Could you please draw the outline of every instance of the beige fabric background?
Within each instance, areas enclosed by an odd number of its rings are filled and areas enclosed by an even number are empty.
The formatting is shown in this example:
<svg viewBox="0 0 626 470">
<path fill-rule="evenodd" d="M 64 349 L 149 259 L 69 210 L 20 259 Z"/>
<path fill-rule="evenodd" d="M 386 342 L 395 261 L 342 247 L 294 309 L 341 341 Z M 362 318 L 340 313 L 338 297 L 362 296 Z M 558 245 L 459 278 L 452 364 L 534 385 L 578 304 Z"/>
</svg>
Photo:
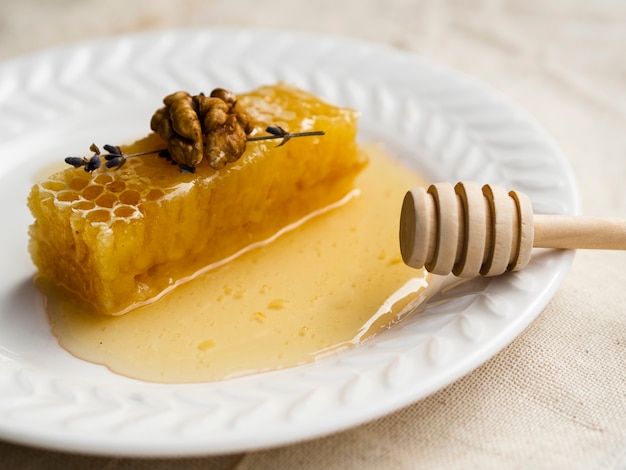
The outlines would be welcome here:
<svg viewBox="0 0 626 470">
<path fill-rule="evenodd" d="M 385 43 L 417 53 L 477 77 L 521 104 L 550 132 L 571 161 L 581 189 L 584 212 L 590 215 L 626 215 L 626 2 L 619 0 L 470 0 L 464 1 L 358 0 L 260 1 L 248 0 L 4 0 L 0 4 L 0 60 L 48 46 L 99 36 L 149 29 L 184 26 L 230 26 L 282 28 L 334 33 Z M 626 469 L 626 253 L 579 252 L 569 275 L 550 305 L 518 339 L 482 367 L 441 391 L 405 409 L 371 423 L 315 441 L 243 455 L 170 460 L 153 460 L 80 456 L 41 450 L 0 442 L 0 468 L 99 469 L 258 469 L 297 468 L 312 469 L 509 468 Z"/>
</svg>

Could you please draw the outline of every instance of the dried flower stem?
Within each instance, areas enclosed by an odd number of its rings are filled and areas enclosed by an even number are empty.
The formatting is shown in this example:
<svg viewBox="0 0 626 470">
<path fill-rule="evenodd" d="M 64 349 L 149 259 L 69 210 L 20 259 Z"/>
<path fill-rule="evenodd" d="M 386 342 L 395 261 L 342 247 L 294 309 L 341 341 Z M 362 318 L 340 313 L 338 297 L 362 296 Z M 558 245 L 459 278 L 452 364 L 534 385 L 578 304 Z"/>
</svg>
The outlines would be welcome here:
<svg viewBox="0 0 626 470">
<path fill-rule="evenodd" d="M 84 167 L 85 171 L 90 173 L 101 167 L 101 157 L 106 160 L 105 166 L 110 169 L 116 169 L 122 167 L 127 158 L 143 156 L 156 153 L 167 153 L 167 149 L 158 149 L 130 154 L 124 154 L 119 146 L 105 145 L 102 147 L 109 153 L 101 153 L 100 149 L 93 143 L 89 149 L 94 153 L 90 158 L 84 157 L 68 157 L 64 159 L 66 163 L 75 167 L 75 168 Z M 266 129 L 269 135 L 258 136 L 254 137 L 248 137 L 246 142 L 252 142 L 279 139 L 282 141 L 275 147 L 280 147 L 286 143 L 292 138 L 306 137 L 311 136 L 321 136 L 325 135 L 325 131 L 311 131 L 291 133 L 279 126 L 268 126 Z M 195 167 L 179 164 L 181 172 L 195 172 Z"/>
<path fill-rule="evenodd" d="M 309 136 L 316 136 L 325 135 L 325 131 L 311 131 L 294 133 L 290 133 L 281 127 L 279 126 L 270 126 L 265 129 L 271 135 L 252 137 L 248 137 L 247 140 L 248 142 L 255 141 L 259 141 L 275 139 L 282 139 L 281 143 L 276 146 L 279 147 L 283 145 L 292 138 L 302 137 Z"/>
</svg>

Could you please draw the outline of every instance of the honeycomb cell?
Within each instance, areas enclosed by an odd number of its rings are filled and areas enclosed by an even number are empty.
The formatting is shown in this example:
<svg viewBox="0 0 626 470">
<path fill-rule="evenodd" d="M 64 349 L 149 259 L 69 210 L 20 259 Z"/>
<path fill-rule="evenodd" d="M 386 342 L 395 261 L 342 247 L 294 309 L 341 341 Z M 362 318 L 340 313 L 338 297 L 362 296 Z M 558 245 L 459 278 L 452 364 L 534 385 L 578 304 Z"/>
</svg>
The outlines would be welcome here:
<svg viewBox="0 0 626 470">
<path fill-rule="evenodd" d="M 110 211 L 103 209 L 94 210 L 87 213 L 86 217 L 89 222 L 108 222 L 111 217 Z"/>
<path fill-rule="evenodd" d="M 98 207 L 105 208 L 112 208 L 118 200 L 116 195 L 109 193 L 104 193 L 95 200 L 95 202 Z"/>
<path fill-rule="evenodd" d="M 89 201 L 78 201 L 71 205 L 73 209 L 81 211 L 87 211 L 91 210 L 95 208 L 95 204 L 93 202 Z"/>
<path fill-rule="evenodd" d="M 115 216 L 121 218 L 129 218 L 133 216 L 135 214 L 136 210 L 135 208 L 127 205 L 123 205 L 115 208 L 114 213 Z"/>
<path fill-rule="evenodd" d="M 164 192 L 162 190 L 158 189 L 151 189 L 146 196 L 146 199 L 150 201 L 155 201 L 159 199 L 164 196 Z"/>
<path fill-rule="evenodd" d="M 126 189 L 135 191 L 140 193 L 145 190 L 147 185 L 138 179 L 138 181 L 128 181 L 126 184 Z"/>
<path fill-rule="evenodd" d="M 101 185 L 105 185 L 113 181 L 113 177 L 111 175 L 104 173 L 100 173 L 102 174 L 97 175 L 94 180 L 94 183 Z"/>
<path fill-rule="evenodd" d="M 81 194 L 85 199 L 89 200 L 93 200 L 97 198 L 104 190 L 105 189 L 101 186 L 97 186 L 91 185 L 85 188 L 81 193 Z"/>
<path fill-rule="evenodd" d="M 65 189 L 66 188 L 66 184 L 62 182 L 58 181 L 49 180 L 49 181 L 44 182 L 41 184 L 42 188 L 46 189 L 47 190 L 57 192 Z"/>
<path fill-rule="evenodd" d="M 71 189 L 76 191 L 80 191 L 86 187 L 89 183 L 89 180 L 84 178 L 73 178 L 68 182 L 67 186 Z"/>
<path fill-rule="evenodd" d="M 126 188 L 126 184 L 122 181 L 118 180 L 106 184 L 106 186 L 105 186 L 107 190 L 114 193 L 118 193 L 122 191 Z"/>
<path fill-rule="evenodd" d="M 79 199 L 79 195 L 76 192 L 72 191 L 62 191 L 57 194 L 57 199 L 58 201 L 67 202 L 71 202 Z"/>
<path fill-rule="evenodd" d="M 137 191 L 131 190 L 127 190 L 123 192 L 122 192 L 119 197 L 120 202 L 123 204 L 134 206 L 138 204 L 140 199 L 140 195 Z"/>
</svg>

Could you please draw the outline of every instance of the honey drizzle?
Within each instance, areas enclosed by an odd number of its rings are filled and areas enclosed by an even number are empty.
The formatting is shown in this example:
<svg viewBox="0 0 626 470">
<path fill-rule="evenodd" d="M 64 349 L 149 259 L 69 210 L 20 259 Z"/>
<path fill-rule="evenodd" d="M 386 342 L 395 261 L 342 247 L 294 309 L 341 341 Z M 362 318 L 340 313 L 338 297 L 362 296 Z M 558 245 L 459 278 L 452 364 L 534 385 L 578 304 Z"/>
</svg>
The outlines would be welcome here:
<svg viewBox="0 0 626 470">
<path fill-rule="evenodd" d="M 406 189 L 422 183 L 418 176 L 408 171 L 378 147 L 366 147 L 371 162 L 356 182 L 361 194 L 282 233 L 271 242 L 250 250 L 180 286 L 157 301 L 121 317 L 102 317 L 89 314 L 65 292 L 47 289 L 47 310 L 53 332 L 63 347 L 79 358 L 109 367 L 112 371 L 142 380 L 169 383 L 213 381 L 303 364 L 356 345 L 392 326 L 394 322 L 423 303 L 435 288 L 427 273 L 406 267 L 401 260 L 397 239 L 397 227 L 402 198 Z"/>
</svg>

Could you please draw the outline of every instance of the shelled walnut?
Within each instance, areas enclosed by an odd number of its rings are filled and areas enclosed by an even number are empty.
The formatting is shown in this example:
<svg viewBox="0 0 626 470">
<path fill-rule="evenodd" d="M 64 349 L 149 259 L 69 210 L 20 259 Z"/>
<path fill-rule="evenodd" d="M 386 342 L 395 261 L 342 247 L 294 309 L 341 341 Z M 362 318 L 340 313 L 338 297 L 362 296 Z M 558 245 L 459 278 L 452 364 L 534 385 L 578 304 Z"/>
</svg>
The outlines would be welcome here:
<svg viewBox="0 0 626 470">
<path fill-rule="evenodd" d="M 253 131 L 248 116 L 238 103 L 235 93 L 216 87 L 208 97 L 203 94 L 192 96 L 187 92 L 179 91 L 165 97 L 163 101 L 165 105 L 154 113 L 151 120 L 151 129 L 167 142 L 169 154 L 173 160 L 183 166 L 193 168 L 205 158 L 213 169 L 221 169 L 228 163 L 238 160 L 246 149 L 247 136 Z"/>
</svg>

